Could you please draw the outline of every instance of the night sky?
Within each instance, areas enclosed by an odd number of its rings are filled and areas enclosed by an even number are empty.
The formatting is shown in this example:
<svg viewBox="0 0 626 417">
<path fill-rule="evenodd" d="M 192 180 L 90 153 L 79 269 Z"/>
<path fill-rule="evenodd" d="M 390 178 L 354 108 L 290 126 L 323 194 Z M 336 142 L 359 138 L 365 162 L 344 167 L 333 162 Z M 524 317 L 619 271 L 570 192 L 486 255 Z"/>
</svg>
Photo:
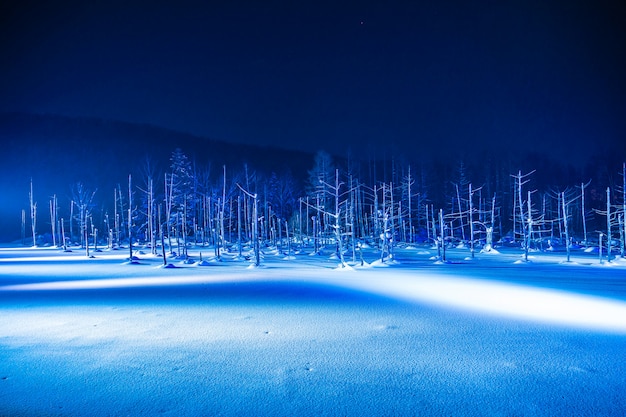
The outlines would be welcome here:
<svg viewBox="0 0 626 417">
<path fill-rule="evenodd" d="M 626 141 L 626 4 L 622 1 L 337 2 L 303 1 L 138 2 L 94 1 L 32 2 L 2 1 L 0 13 L 0 111 L 46 113 L 77 117 L 93 117 L 150 124 L 231 142 L 253 143 L 312 151 L 324 149 L 333 153 L 398 150 L 427 158 L 436 146 L 442 151 L 478 149 L 539 149 L 577 161 L 594 149 L 606 149 Z"/>
</svg>

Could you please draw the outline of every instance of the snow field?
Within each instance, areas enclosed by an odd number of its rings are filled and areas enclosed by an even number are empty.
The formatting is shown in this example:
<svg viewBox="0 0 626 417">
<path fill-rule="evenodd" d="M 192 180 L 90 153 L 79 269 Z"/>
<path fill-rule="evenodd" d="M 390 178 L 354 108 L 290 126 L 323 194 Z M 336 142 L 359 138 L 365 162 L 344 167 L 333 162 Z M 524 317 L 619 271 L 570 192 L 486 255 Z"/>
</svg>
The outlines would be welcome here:
<svg viewBox="0 0 626 417">
<path fill-rule="evenodd" d="M 158 268 L 159 259 L 141 255 L 141 265 L 125 265 L 121 253 L 103 252 L 93 260 L 44 248 L 30 251 L 30 260 L 0 252 L 0 415 L 22 416 L 227 415 L 622 415 L 626 405 L 626 334 L 622 326 L 626 317 L 611 317 L 624 312 L 624 267 L 564 266 L 544 258 L 529 265 L 514 265 L 514 257 L 505 255 L 435 266 L 427 254 L 409 250 L 397 256 L 397 265 L 342 271 L 327 257 L 296 256 L 296 260 L 283 260 L 277 255 L 264 257 L 264 267 L 250 270 L 245 263 L 227 260 L 207 266 L 181 265 L 173 269 Z M 585 313 L 600 308 L 599 316 L 591 321 L 573 317 L 577 309 Z M 553 309 L 543 309 L 542 304 L 565 299 Z M 520 307 L 537 313 L 526 315 L 516 312 Z M 558 315 L 563 308 L 573 313 Z"/>
</svg>

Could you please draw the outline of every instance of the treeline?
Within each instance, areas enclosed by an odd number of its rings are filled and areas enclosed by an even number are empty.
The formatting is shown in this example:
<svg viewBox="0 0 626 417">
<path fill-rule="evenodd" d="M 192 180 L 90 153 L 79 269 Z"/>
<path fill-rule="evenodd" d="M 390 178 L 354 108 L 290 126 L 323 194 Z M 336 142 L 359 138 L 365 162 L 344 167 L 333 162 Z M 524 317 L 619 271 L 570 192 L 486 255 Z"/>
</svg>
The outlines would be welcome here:
<svg viewBox="0 0 626 417">
<path fill-rule="evenodd" d="M 473 255 L 477 249 L 490 250 L 496 243 L 518 245 L 527 252 L 532 249 L 567 249 L 576 244 L 604 245 L 609 252 L 625 252 L 626 164 L 612 172 L 605 165 L 606 175 L 599 180 L 551 166 L 556 182 L 549 184 L 532 169 L 513 167 L 503 159 L 465 162 L 461 160 L 445 165 L 429 164 L 413 165 L 399 159 L 360 161 L 349 158 L 337 160 L 322 150 L 316 154 L 304 178 L 286 169 L 266 175 L 245 164 L 238 166 L 200 166 L 180 149 L 172 151 L 168 168 L 159 170 L 147 160 L 124 182 L 109 190 L 97 190 L 79 182 L 73 183 L 70 201 L 62 201 L 54 194 L 46 203 L 44 214 L 34 195 L 36 184 L 31 184 L 29 208 L 22 211 L 22 240 L 31 239 L 33 245 L 48 243 L 58 246 L 79 243 L 87 252 L 101 244 L 114 249 L 126 245 L 132 249 L 133 244 L 147 245 L 154 253 L 167 247 L 170 255 L 186 258 L 189 244 L 209 246 L 219 260 L 224 249 L 252 250 L 257 264 L 262 246 L 274 246 L 288 254 L 303 247 L 316 254 L 331 247 L 341 262 L 346 263 L 346 256 L 356 260 L 363 245 L 377 247 L 383 261 L 392 256 L 397 243 L 412 244 L 427 242 L 436 245 L 444 261 L 446 247 L 464 245 Z"/>
</svg>

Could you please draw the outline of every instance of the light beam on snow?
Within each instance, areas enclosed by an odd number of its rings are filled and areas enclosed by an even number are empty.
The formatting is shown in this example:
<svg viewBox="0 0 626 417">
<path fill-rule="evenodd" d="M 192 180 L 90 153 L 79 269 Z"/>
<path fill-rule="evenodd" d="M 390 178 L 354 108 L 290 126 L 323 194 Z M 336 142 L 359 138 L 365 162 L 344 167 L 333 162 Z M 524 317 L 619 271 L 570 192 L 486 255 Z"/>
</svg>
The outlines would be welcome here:
<svg viewBox="0 0 626 417">
<path fill-rule="evenodd" d="M 626 302 L 619 300 L 564 291 L 483 280 L 478 277 L 472 278 L 421 272 L 386 269 L 384 273 L 370 270 L 347 271 L 340 273 L 323 269 L 299 269 L 295 272 L 288 269 L 280 270 L 261 270 L 254 272 L 205 272 L 182 269 L 180 273 L 151 268 L 137 273 L 145 275 L 124 276 L 120 269 L 118 277 L 104 276 L 92 279 L 60 280 L 1 286 L 0 291 L 52 291 L 175 286 L 223 283 L 288 281 L 316 283 L 367 292 L 397 299 L 440 305 L 499 316 L 626 334 Z"/>
<path fill-rule="evenodd" d="M 155 277 L 144 277 L 78 280 L 56 281 L 11 285 L 0 287 L 0 291 L 46 291 L 79 290 L 114 289 L 168 286 L 176 286 L 200 284 L 221 283 L 232 281 L 242 282 L 241 279 L 230 277 L 229 278 L 212 275 L 211 277 L 201 276 L 194 276 L 184 277 L 173 275 L 175 276 Z"/>
<path fill-rule="evenodd" d="M 478 279 L 454 278 L 448 276 L 392 274 L 382 278 L 371 275 L 364 279 L 352 280 L 347 284 L 353 288 L 406 300 L 426 302 L 502 316 L 556 324 L 626 333 L 626 303 L 622 301 L 562 291 L 497 282 L 485 281 Z"/>
</svg>

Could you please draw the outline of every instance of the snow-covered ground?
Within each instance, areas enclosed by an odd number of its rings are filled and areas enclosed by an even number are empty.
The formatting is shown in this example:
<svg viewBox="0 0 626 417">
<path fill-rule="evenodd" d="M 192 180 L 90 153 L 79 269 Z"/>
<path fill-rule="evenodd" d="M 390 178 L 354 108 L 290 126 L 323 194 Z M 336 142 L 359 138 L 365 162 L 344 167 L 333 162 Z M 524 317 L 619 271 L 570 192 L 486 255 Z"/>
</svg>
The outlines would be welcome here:
<svg viewBox="0 0 626 417">
<path fill-rule="evenodd" d="M 435 416 L 624 415 L 626 411 L 626 261 L 619 259 L 600 265 L 596 255 L 577 252 L 568 264 L 563 253 L 534 253 L 529 263 L 520 263 L 520 250 L 503 250 L 498 254 L 479 254 L 468 260 L 468 250 L 449 250 L 449 264 L 435 263 L 431 247 L 398 248 L 394 261 L 381 265 L 373 252 L 365 253 L 369 266 L 340 269 L 334 257 L 300 254 L 291 259 L 267 249 L 260 269 L 225 253 L 222 262 L 211 260 L 204 265 L 174 262 L 178 268 L 160 268 L 161 258 L 139 253 L 139 264 L 125 263 L 126 251 L 102 251 L 89 260 L 80 249 L 68 254 L 54 248 L 0 248 L 0 416 L 213 416 L 422 415 Z M 190 250 L 197 261 L 200 248 Z"/>
</svg>

